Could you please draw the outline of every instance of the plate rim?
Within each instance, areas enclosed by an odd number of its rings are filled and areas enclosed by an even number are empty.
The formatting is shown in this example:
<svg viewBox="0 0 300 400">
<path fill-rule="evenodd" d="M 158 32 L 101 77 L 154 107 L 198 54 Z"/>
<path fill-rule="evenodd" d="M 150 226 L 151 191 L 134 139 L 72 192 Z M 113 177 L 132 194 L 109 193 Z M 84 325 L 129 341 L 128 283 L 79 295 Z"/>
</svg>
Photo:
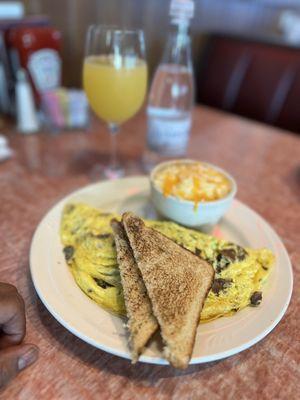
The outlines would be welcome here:
<svg viewBox="0 0 300 400">
<path fill-rule="evenodd" d="M 89 190 L 102 184 L 112 182 L 108 180 L 104 180 L 98 182 L 89 184 L 74 190 L 66 195 L 55 203 L 43 216 L 37 226 L 32 237 L 29 256 L 30 272 L 32 281 L 39 298 L 50 313 L 63 327 L 85 342 L 101 350 L 124 359 L 130 360 L 130 354 L 124 351 L 120 351 L 110 346 L 104 345 L 87 336 L 66 322 L 59 314 L 56 310 L 47 300 L 41 291 L 33 271 L 33 255 L 40 230 L 47 219 L 54 209 L 60 207 L 71 198 L 82 192 Z M 235 198 L 234 202 L 246 209 L 248 213 L 253 214 L 269 231 L 280 246 L 280 250 L 286 261 L 285 267 L 288 268 L 289 292 L 283 307 L 274 320 L 259 334 L 252 339 L 242 344 L 225 351 L 219 352 L 209 356 L 195 357 L 191 358 L 189 365 L 198 364 L 215 361 L 232 356 L 253 346 L 267 336 L 278 324 L 286 312 L 292 296 L 293 290 L 293 270 L 290 258 L 283 242 L 275 230 L 260 214 L 243 202 Z M 141 355 L 138 362 L 160 365 L 170 365 L 163 357 Z M 137 175 L 122 178 L 114 181 L 115 182 L 122 180 L 123 181 L 149 180 L 146 175 Z"/>
</svg>

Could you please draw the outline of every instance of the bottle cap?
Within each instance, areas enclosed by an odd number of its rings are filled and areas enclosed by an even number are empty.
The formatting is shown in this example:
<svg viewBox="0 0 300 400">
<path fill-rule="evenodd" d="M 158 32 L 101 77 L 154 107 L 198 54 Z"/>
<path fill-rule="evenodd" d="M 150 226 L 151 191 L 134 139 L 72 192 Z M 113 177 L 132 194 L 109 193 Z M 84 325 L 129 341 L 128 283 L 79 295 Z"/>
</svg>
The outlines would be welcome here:
<svg viewBox="0 0 300 400">
<path fill-rule="evenodd" d="M 176 21 L 188 20 L 194 17 L 194 1 L 192 0 L 171 0 L 169 14 L 175 22 Z"/>
</svg>

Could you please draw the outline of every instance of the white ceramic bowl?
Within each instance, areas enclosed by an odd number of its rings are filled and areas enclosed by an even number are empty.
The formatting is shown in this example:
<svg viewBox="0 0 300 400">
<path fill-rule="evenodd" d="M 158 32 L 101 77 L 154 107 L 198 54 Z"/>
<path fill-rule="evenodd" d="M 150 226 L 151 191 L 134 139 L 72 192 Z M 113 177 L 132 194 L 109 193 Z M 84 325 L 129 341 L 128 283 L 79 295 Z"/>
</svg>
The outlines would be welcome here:
<svg viewBox="0 0 300 400">
<path fill-rule="evenodd" d="M 200 227 L 204 228 L 216 224 L 226 212 L 229 208 L 237 191 L 237 186 L 235 181 L 232 176 L 222 169 L 214 165 L 207 163 L 203 163 L 220 172 L 227 177 L 231 184 L 231 190 L 226 197 L 220 199 L 215 201 L 200 202 L 196 208 L 194 201 L 183 200 L 173 196 L 166 196 L 162 193 L 161 189 L 156 186 L 153 179 L 160 169 L 164 168 L 168 165 L 173 164 L 199 162 L 195 160 L 183 159 L 185 160 L 174 160 L 158 164 L 152 171 L 150 175 L 151 191 L 151 199 L 156 209 L 162 216 L 186 226 L 191 227 Z"/>
</svg>

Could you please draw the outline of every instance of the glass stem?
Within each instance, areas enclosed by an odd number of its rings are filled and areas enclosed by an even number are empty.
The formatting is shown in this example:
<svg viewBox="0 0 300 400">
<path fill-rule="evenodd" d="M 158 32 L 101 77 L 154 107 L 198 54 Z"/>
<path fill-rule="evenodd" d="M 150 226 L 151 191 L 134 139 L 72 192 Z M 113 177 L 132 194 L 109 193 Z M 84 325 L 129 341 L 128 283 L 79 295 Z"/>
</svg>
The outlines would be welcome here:
<svg viewBox="0 0 300 400">
<path fill-rule="evenodd" d="M 110 159 L 111 170 L 115 170 L 118 168 L 117 149 L 117 139 L 116 137 L 120 129 L 119 125 L 114 123 L 109 123 L 110 139 L 111 143 L 111 147 L 110 152 L 111 150 Z"/>
</svg>

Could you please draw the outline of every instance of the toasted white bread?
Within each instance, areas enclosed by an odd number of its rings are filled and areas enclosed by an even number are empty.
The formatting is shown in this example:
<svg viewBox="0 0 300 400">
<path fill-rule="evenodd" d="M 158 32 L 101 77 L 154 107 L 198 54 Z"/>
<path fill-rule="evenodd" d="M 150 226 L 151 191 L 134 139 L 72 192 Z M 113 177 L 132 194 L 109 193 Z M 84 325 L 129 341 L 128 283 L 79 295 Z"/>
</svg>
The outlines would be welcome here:
<svg viewBox="0 0 300 400">
<path fill-rule="evenodd" d="M 161 334 L 164 344 L 164 355 L 174 367 L 183 369 L 188 366 L 192 353 L 201 311 L 205 300 L 213 281 L 214 271 L 212 266 L 191 252 L 183 248 L 168 238 L 153 229 L 146 227 L 143 221 L 132 213 L 125 213 L 122 220 L 137 264 L 139 268 L 151 302 L 153 312 L 160 326 Z"/>
<path fill-rule="evenodd" d="M 122 224 L 116 220 L 112 220 L 111 224 L 113 231 L 116 246 L 118 263 L 119 265 L 121 280 L 123 288 L 125 303 L 128 319 L 127 324 L 130 336 L 129 341 L 132 358 L 132 363 L 137 362 L 140 355 L 149 339 L 158 328 L 158 323 L 152 312 L 151 304 L 139 270 L 134 259 L 126 234 Z"/>
</svg>

